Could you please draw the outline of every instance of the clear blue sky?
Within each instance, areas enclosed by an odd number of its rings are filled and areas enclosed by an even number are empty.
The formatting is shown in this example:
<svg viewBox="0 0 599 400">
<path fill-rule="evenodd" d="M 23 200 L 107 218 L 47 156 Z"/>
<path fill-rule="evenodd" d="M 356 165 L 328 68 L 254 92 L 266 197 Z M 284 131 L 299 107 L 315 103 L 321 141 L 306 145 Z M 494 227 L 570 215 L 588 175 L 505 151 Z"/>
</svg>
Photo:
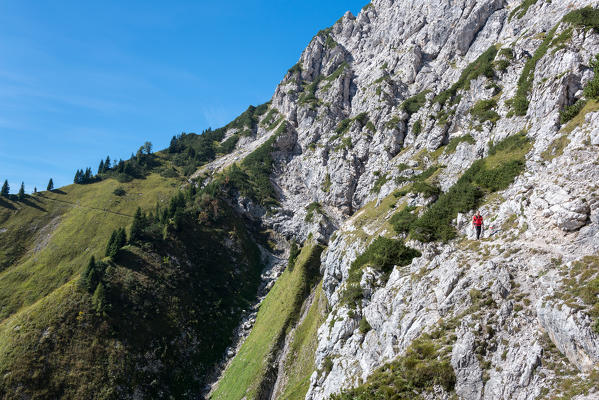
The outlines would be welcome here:
<svg viewBox="0 0 599 400">
<path fill-rule="evenodd" d="M 53 176 L 56 187 L 71 183 L 76 169 L 90 166 L 95 170 L 100 159 L 106 157 L 127 159 L 145 140 L 151 141 L 156 149 L 165 148 L 173 135 L 183 132 L 200 132 L 209 126 L 216 128 L 228 122 L 252 104 L 257 105 L 269 100 L 288 68 L 296 63 L 302 51 L 317 31 L 331 25 L 349 9 L 356 15 L 368 0 L 240 1 L 64 1 L 0 0 L 0 184 L 7 178 L 14 194 L 23 180 L 28 191 L 45 189 L 49 178 Z"/>
</svg>

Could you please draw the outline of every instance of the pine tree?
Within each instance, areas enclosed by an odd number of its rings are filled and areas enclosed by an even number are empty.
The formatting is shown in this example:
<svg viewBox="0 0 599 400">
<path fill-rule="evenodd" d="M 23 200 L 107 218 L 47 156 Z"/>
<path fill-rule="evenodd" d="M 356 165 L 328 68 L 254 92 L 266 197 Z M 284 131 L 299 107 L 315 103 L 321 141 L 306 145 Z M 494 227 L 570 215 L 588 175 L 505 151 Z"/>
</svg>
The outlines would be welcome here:
<svg viewBox="0 0 599 400">
<path fill-rule="evenodd" d="M 73 183 L 74 182 L 76 184 L 80 184 L 81 182 L 82 175 L 82 171 L 78 169 L 76 172 Z"/>
<path fill-rule="evenodd" d="M 127 241 L 126 232 L 124 228 L 120 228 L 113 231 L 109 240 L 107 244 L 105 256 L 109 257 L 115 257 L 118 253 L 121 248 L 126 245 Z"/>
<path fill-rule="evenodd" d="M 107 257 L 113 257 L 117 255 L 118 249 L 116 242 L 117 238 L 117 230 L 113 231 L 109 240 L 106 248 L 105 255 Z"/>
<path fill-rule="evenodd" d="M 109 156 L 107 156 L 104 165 L 104 171 L 102 172 L 107 172 L 111 167 L 111 160 Z"/>
<path fill-rule="evenodd" d="M 8 196 L 10 192 L 10 187 L 7 180 L 5 180 L 3 185 L 0 191 L 0 195 L 5 197 L 9 197 Z"/>
<path fill-rule="evenodd" d="M 18 198 L 19 200 L 23 200 L 25 197 L 25 191 L 24 182 L 22 182 L 21 186 L 18 193 Z"/>
<path fill-rule="evenodd" d="M 170 142 L 168 150 L 169 153 L 177 153 L 178 151 L 178 140 L 176 136 L 173 136 Z"/>
<path fill-rule="evenodd" d="M 95 288 L 96 280 L 96 268 L 95 257 L 91 256 L 90 260 L 85 270 L 83 271 L 80 282 L 81 287 L 90 292 Z"/>
<path fill-rule="evenodd" d="M 92 297 L 92 304 L 97 314 L 104 314 L 107 308 L 107 300 L 104 286 L 102 282 L 99 282 L 97 285 Z"/>
<path fill-rule="evenodd" d="M 86 184 L 91 182 L 92 175 L 91 168 L 87 167 L 85 172 L 83 180 L 83 183 L 87 183 Z"/>
<path fill-rule="evenodd" d="M 127 238 L 125 228 L 121 228 L 117 231 L 116 242 L 117 244 L 119 249 L 126 245 L 127 241 Z"/>
<path fill-rule="evenodd" d="M 36 194 L 37 194 L 37 188 L 35 185 L 34 188 L 33 193 Z"/>
<path fill-rule="evenodd" d="M 152 144 L 151 142 L 147 141 L 146 141 L 142 147 L 145 152 L 147 155 L 151 154 L 153 145 Z"/>
<path fill-rule="evenodd" d="M 47 188 L 48 191 L 52 191 L 54 189 L 54 185 L 53 180 L 51 177 L 48 183 Z"/>
<path fill-rule="evenodd" d="M 144 226 L 144 220 L 141 208 L 138 208 L 134 216 L 134 220 L 130 229 L 129 241 L 134 242 L 140 239 L 141 237 Z"/>
<path fill-rule="evenodd" d="M 98 168 L 98 172 L 96 173 L 100 174 L 104 172 L 104 160 L 101 160 L 99 165 Z"/>
</svg>

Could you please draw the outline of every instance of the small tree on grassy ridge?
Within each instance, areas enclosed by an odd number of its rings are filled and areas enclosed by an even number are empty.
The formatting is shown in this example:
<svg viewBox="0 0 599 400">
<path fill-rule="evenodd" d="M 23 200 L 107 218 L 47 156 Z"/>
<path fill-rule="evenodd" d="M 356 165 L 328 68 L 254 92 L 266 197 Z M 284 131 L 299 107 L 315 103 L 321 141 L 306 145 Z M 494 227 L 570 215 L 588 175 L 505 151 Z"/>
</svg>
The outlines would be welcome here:
<svg viewBox="0 0 599 400">
<path fill-rule="evenodd" d="M 25 191 L 24 182 L 22 182 L 22 183 L 19 190 L 18 194 L 18 198 L 19 200 L 23 200 L 25 197 Z"/>
<path fill-rule="evenodd" d="M 5 197 L 9 197 L 8 196 L 10 192 L 10 187 L 7 180 L 5 180 L 3 185 L 0 191 L 0 195 Z"/>
<path fill-rule="evenodd" d="M 83 272 L 80 279 L 80 286 L 91 294 L 95 290 L 98 284 L 102 279 L 104 273 L 105 265 L 101 262 L 96 262 L 94 256 L 91 256 L 88 264 L 86 268 Z"/>
<path fill-rule="evenodd" d="M 126 233 L 124 228 L 120 228 L 113 231 L 107 245 L 105 255 L 108 257 L 113 257 L 117 255 L 119 250 L 124 246 L 125 246 L 127 242 Z"/>
<path fill-rule="evenodd" d="M 47 188 L 48 191 L 52 191 L 54 189 L 54 185 L 53 180 L 51 177 L 48 183 Z"/>
</svg>

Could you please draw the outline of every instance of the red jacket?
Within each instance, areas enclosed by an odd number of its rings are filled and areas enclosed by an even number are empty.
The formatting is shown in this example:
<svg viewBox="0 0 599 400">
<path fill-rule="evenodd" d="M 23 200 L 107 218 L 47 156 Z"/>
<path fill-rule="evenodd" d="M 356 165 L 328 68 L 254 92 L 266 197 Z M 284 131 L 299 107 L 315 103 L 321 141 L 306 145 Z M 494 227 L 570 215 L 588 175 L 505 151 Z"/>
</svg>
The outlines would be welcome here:
<svg viewBox="0 0 599 400">
<path fill-rule="evenodd" d="M 473 224 L 476 226 L 482 226 L 483 224 L 483 217 L 481 216 L 475 216 L 477 215 L 473 216 Z"/>
</svg>

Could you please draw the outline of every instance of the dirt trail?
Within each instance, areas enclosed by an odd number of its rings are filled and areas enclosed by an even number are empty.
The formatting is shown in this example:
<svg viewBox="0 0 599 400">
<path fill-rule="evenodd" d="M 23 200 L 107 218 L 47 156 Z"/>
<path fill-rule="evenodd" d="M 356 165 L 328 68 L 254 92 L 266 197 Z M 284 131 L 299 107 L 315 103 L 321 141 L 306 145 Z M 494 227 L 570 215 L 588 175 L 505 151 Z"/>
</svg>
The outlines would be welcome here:
<svg viewBox="0 0 599 400">
<path fill-rule="evenodd" d="M 39 196 L 45 199 L 70 205 L 76 207 L 108 213 L 115 215 L 131 218 L 133 218 L 133 215 L 130 215 L 113 211 L 106 209 L 104 209 L 93 207 L 82 205 L 78 203 L 69 202 L 69 201 L 52 198 L 41 195 Z"/>
</svg>

